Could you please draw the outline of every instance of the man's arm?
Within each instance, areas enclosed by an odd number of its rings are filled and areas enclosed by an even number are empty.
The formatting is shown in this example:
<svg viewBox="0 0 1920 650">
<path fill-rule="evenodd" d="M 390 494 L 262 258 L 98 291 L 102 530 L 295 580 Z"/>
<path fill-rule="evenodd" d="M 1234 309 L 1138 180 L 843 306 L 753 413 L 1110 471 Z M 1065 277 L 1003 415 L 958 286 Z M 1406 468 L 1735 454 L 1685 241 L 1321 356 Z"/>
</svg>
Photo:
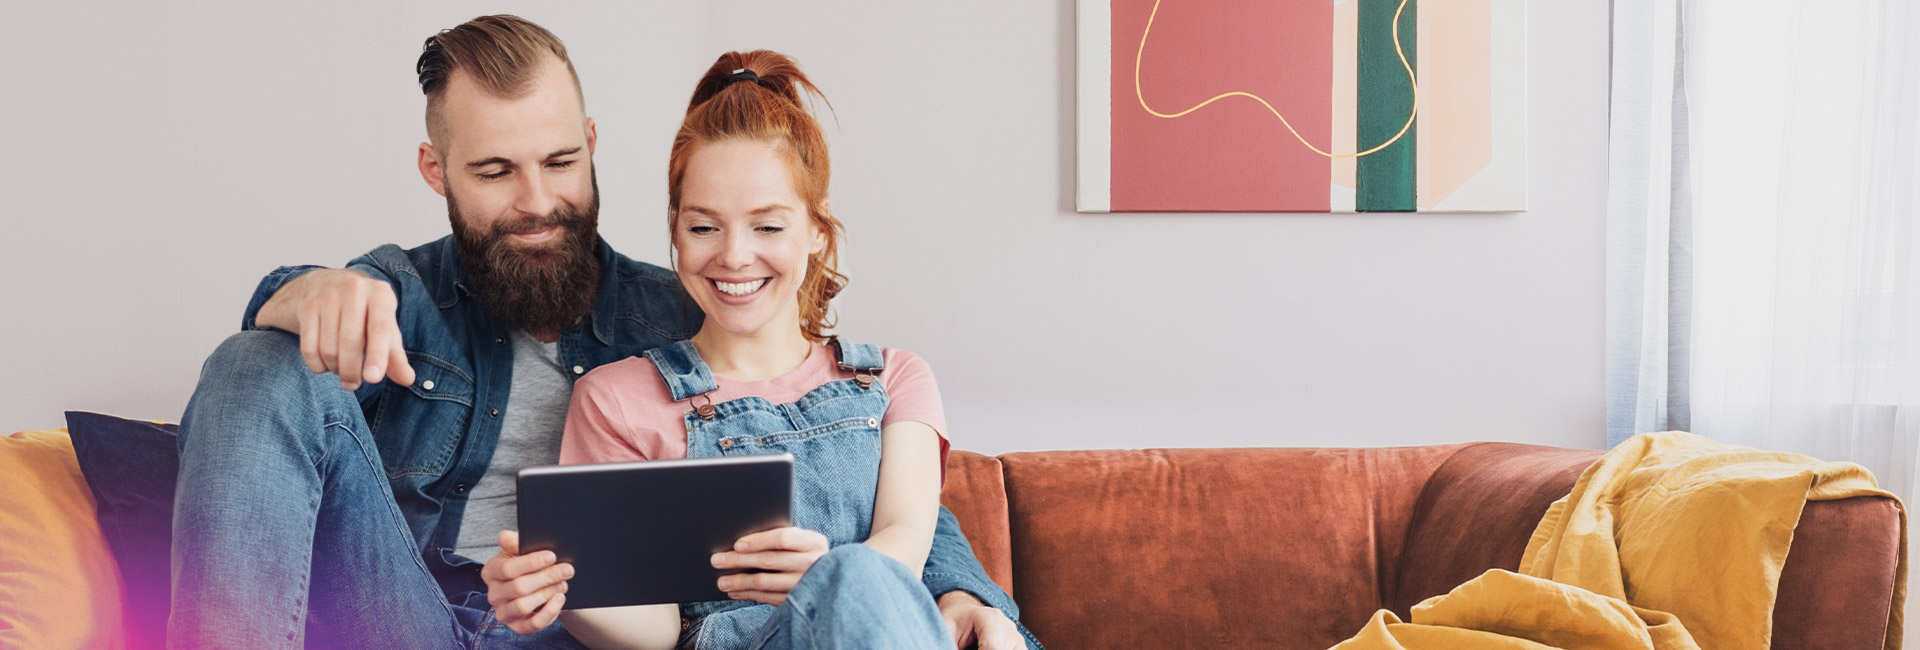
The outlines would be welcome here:
<svg viewBox="0 0 1920 650">
<path fill-rule="evenodd" d="M 922 573 L 923 582 L 936 599 L 955 591 L 967 592 L 986 605 L 1001 610 L 1011 619 L 1018 619 L 1018 609 L 1010 596 L 988 577 L 984 568 L 975 556 L 954 515 L 944 505 L 939 508 L 932 546 Z"/>
<path fill-rule="evenodd" d="M 960 529 L 956 518 L 944 505 L 938 509 L 934 540 L 923 573 L 923 582 L 935 598 L 942 615 L 959 648 L 979 647 L 983 650 L 1021 650 L 1039 647 L 1029 641 L 1018 626 L 1019 609 L 1010 596 L 989 578 Z"/>
<path fill-rule="evenodd" d="M 328 269 L 316 267 L 282 267 L 263 280 L 250 304 L 243 325 L 250 329 L 269 327 L 295 334 L 300 340 L 300 348 L 310 370 L 316 373 L 336 372 L 340 377 L 342 388 L 348 391 L 389 378 L 402 385 L 410 385 L 415 375 L 408 362 L 396 318 L 398 301 L 390 284 L 359 269 Z"/>
</svg>

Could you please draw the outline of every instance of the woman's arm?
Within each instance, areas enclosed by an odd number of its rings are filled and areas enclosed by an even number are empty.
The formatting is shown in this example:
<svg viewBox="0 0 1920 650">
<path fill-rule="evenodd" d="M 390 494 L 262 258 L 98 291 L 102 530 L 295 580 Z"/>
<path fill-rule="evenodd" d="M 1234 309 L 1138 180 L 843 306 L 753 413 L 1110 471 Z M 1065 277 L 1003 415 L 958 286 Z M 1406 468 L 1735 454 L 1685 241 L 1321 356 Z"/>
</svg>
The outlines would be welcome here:
<svg viewBox="0 0 1920 650">
<path fill-rule="evenodd" d="M 680 616 L 677 604 L 663 604 L 562 611 L 560 618 L 568 633 L 592 650 L 672 650 L 677 643 L 680 629 Z"/>
<path fill-rule="evenodd" d="M 882 432 L 882 453 L 871 535 L 865 543 L 870 547 L 901 562 L 918 578 L 925 563 L 933 540 L 941 489 L 940 435 L 931 427 L 918 421 L 902 421 L 886 425 Z"/>
</svg>

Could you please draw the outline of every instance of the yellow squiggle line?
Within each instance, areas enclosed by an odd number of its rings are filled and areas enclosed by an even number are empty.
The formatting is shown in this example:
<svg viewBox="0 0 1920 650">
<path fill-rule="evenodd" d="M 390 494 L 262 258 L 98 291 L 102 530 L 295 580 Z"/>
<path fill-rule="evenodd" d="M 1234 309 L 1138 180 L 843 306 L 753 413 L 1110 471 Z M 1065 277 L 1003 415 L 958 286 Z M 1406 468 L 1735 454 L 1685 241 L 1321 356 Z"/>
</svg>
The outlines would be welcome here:
<svg viewBox="0 0 1920 650">
<path fill-rule="evenodd" d="M 1171 119 L 1186 115 L 1217 101 L 1230 97 L 1243 96 L 1257 101 L 1274 114 L 1299 142 L 1316 153 L 1329 158 L 1355 158 L 1375 153 L 1395 143 L 1409 131 L 1417 116 L 1419 105 L 1419 90 L 1417 80 L 1402 46 L 1399 27 L 1404 10 L 1410 0 L 1402 0 L 1395 12 L 1392 21 L 1392 36 L 1396 53 L 1408 75 L 1413 101 L 1407 121 L 1392 138 L 1368 150 L 1349 154 L 1335 154 L 1322 150 L 1306 140 L 1276 108 L 1263 98 L 1247 92 L 1237 91 L 1222 93 L 1183 111 L 1170 114 L 1158 112 L 1146 104 L 1140 80 L 1140 69 L 1144 54 L 1144 48 L 1161 0 L 1156 1 L 1142 36 L 1136 56 L 1134 76 L 1137 97 L 1142 108 L 1155 117 Z"/>
</svg>

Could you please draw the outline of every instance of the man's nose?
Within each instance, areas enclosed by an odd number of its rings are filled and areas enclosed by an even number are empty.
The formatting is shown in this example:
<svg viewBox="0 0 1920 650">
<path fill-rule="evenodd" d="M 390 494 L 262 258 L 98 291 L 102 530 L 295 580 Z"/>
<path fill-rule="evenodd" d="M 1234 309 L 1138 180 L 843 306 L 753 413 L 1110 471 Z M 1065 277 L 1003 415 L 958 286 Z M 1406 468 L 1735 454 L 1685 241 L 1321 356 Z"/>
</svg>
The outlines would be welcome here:
<svg viewBox="0 0 1920 650">
<path fill-rule="evenodd" d="M 559 199 L 550 181 L 542 174 L 538 173 L 518 174 L 520 180 L 518 196 L 516 198 L 515 209 L 522 213 L 539 217 L 544 217 L 552 213 L 557 206 Z"/>
</svg>

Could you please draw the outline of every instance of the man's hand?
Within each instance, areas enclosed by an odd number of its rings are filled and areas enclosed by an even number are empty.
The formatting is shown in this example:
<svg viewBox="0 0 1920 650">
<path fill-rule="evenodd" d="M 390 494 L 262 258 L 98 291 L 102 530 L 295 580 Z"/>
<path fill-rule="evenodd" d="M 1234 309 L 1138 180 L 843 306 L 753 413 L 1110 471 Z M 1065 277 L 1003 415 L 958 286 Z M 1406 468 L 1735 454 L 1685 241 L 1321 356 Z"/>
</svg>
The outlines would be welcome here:
<svg viewBox="0 0 1920 650">
<path fill-rule="evenodd" d="M 481 575 L 488 588 L 488 601 L 493 608 L 495 619 L 505 624 L 516 633 L 524 635 L 539 631 L 552 624 L 563 609 L 567 587 L 566 580 L 573 576 L 572 564 L 559 564 L 552 551 L 542 551 L 527 555 L 519 554 L 517 531 L 500 531 L 498 539 L 503 551 L 485 564 Z"/>
<path fill-rule="evenodd" d="M 1026 650 L 1025 640 L 1011 620 L 999 609 L 987 606 L 971 594 L 963 591 L 944 593 L 938 600 L 939 608 L 957 647 L 962 650 L 976 646 L 981 650 Z"/>
<path fill-rule="evenodd" d="M 356 390 L 363 382 L 371 384 L 389 378 L 401 385 L 411 385 L 415 375 L 407 359 L 396 320 L 397 300 L 390 285 L 358 271 L 345 269 L 317 269 L 291 280 L 260 309 L 255 323 L 288 331 L 299 336 L 301 353 L 309 369 L 316 373 L 337 372 L 344 390 Z"/>
<path fill-rule="evenodd" d="M 733 551 L 718 553 L 711 558 L 715 569 L 759 569 L 762 573 L 740 573 L 719 577 L 718 587 L 732 599 L 753 601 L 775 606 L 780 605 L 808 569 L 828 552 L 829 544 L 824 535 L 815 531 L 794 527 L 786 527 L 748 535 L 738 539 Z"/>
</svg>

